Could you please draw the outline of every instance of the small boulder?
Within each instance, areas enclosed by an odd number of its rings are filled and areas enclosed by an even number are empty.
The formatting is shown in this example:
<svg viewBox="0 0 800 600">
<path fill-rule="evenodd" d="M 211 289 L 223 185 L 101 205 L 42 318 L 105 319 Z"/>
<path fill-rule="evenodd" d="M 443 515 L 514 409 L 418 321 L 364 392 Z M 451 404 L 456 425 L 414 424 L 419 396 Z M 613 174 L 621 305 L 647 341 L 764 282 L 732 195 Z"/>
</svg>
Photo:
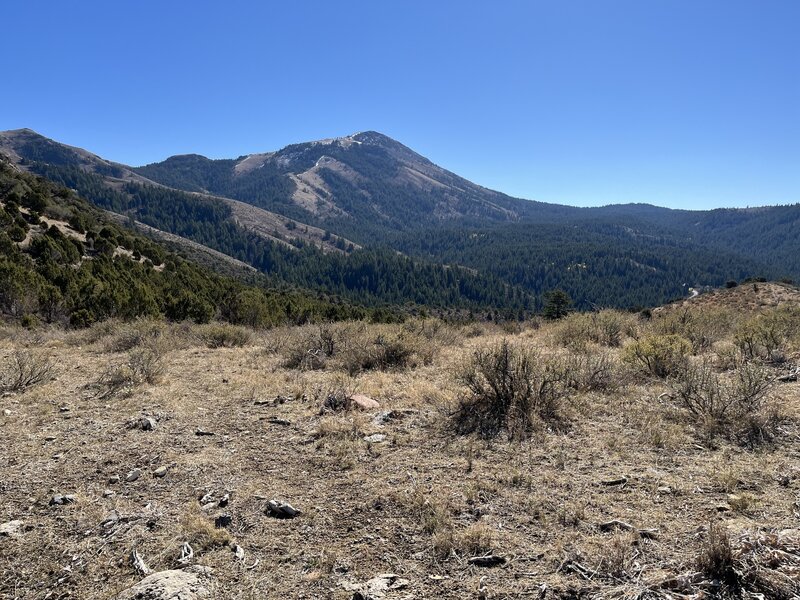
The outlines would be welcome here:
<svg viewBox="0 0 800 600">
<path fill-rule="evenodd" d="M 63 495 L 57 494 L 52 497 L 49 502 L 49 505 L 54 506 L 59 506 L 73 503 L 77 500 L 74 495 Z"/>
<path fill-rule="evenodd" d="M 129 483 L 134 482 L 140 478 L 141 472 L 139 469 L 133 469 L 126 475 L 125 480 L 125 481 Z"/>
<path fill-rule="evenodd" d="M 347 590 L 353 592 L 352 600 L 382 600 L 387 597 L 387 593 L 405 589 L 411 583 L 407 580 L 402 578 L 395 574 L 388 573 L 379 575 L 363 583 L 355 584 L 345 582 L 341 585 Z"/>
<path fill-rule="evenodd" d="M 114 475 L 109 478 L 108 483 L 111 484 L 116 484 L 120 483 L 121 479 L 119 475 Z"/>
<path fill-rule="evenodd" d="M 276 500 L 270 500 L 268 503 L 267 514 L 275 518 L 286 519 L 294 518 L 301 515 L 301 511 L 294 508 L 294 507 L 287 503 Z"/>
<path fill-rule="evenodd" d="M 18 537 L 24 523 L 20 520 L 14 520 L 1 524 L 0 525 L 0 537 Z"/>
<path fill-rule="evenodd" d="M 4 409 L 3 411 L 3 415 L 7 417 L 12 415 L 12 411 L 8 409 Z"/>
<path fill-rule="evenodd" d="M 156 478 L 161 478 L 165 477 L 168 471 L 168 467 L 166 466 L 161 466 L 159 467 L 153 471 L 153 477 Z"/>
<path fill-rule="evenodd" d="M 380 408 L 380 404 L 372 398 L 363 394 L 353 394 L 350 398 L 353 408 L 366 411 L 375 410 Z"/>
<path fill-rule="evenodd" d="M 365 442 L 370 443 L 383 443 L 386 439 L 386 434 L 376 433 L 371 435 L 366 436 L 363 438 Z"/>
<path fill-rule="evenodd" d="M 210 592 L 205 582 L 210 578 L 212 571 L 209 567 L 195 566 L 179 570 L 170 570 L 154 573 L 146 577 L 131 587 L 124 590 L 115 596 L 113 600 L 198 600 L 210 597 Z"/>
<path fill-rule="evenodd" d="M 151 417 L 143 417 L 139 419 L 137 424 L 139 429 L 143 431 L 152 431 L 156 425 L 156 421 Z"/>
</svg>

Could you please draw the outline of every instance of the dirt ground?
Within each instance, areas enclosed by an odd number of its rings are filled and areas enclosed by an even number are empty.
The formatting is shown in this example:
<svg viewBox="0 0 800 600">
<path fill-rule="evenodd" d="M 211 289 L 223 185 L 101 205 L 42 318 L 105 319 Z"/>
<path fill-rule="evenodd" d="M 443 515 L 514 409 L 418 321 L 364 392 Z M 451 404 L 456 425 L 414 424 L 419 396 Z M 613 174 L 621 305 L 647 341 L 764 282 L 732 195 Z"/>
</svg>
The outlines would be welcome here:
<svg viewBox="0 0 800 600">
<path fill-rule="evenodd" d="M 769 549 L 764 536 L 790 536 L 774 569 L 784 588 L 798 582 L 800 538 L 790 538 L 800 524 L 800 382 L 776 383 L 769 397 L 782 414 L 773 439 L 752 448 L 720 437 L 710 441 L 669 401 L 665 380 L 635 376 L 620 360 L 623 349 L 591 346 L 587 352 L 610 352 L 618 382 L 609 390 L 576 391 L 563 400 L 564 422 L 557 427 L 541 424 L 523 441 L 457 434 L 450 417 L 464 391 L 454 374 L 476 348 L 496 346 L 503 338 L 544 353 L 561 351 L 558 325 L 501 327 L 493 325 L 445 326 L 429 335 L 416 335 L 431 351 L 415 365 L 349 374 L 333 360 L 315 371 L 286 366 L 292 347 L 314 332 L 314 326 L 248 333 L 243 346 L 210 348 L 189 326 L 169 326 L 159 332 L 161 374 L 114 387 L 112 373 L 122 374 L 139 346 L 118 341 L 131 326 L 117 324 L 80 332 L 2 330 L 0 355 L 7 363 L 17 350 L 51 361 L 52 371 L 42 383 L 2 394 L 0 408 L 0 524 L 21 521 L 14 531 L 0 537 L 0 598 L 111 598 L 142 578 L 130 561 L 133 549 L 153 572 L 200 564 L 213 569 L 207 584 L 210 598 L 356 598 L 358 586 L 381 574 L 397 574 L 393 588 L 373 598 L 707 598 L 726 593 L 712 578 L 699 576 L 698 558 L 709 549 L 709 527 L 720 527 L 743 562 L 749 546 Z M 377 399 L 380 408 L 321 411 L 333 389 Z M 269 500 L 287 503 L 302 513 L 294 518 L 276 518 L 268 509 Z M 496 556 L 496 566 L 479 566 L 469 559 Z M 188 542 L 194 556 L 180 564 L 183 542 Z M 381 335 L 380 326 L 364 326 L 360 335 Z M 72 499 L 53 505 L 54 495 Z"/>
</svg>

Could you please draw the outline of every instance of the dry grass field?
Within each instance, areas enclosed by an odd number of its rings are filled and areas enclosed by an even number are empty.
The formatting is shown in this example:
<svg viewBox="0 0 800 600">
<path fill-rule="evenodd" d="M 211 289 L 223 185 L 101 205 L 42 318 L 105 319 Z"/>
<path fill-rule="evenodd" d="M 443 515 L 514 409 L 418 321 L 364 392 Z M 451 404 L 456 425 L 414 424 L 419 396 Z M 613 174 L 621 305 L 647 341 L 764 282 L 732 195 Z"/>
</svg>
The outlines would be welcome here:
<svg viewBox="0 0 800 600">
<path fill-rule="evenodd" d="M 187 326 L 149 322 L 101 324 L 82 331 L 1 329 L 0 347 L 0 597 L 20 599 L 71 598 L 328 598 L 332 599 L 491 598 L 800 598 L 800 383 L 791 380 L 800 358 L 800 309 L 792 300 L 763 306 L 741 286 L 717 297 L 743 296 L 742 303 L 704 301 L 657 311 L 651 319 L 611 311 L 574 315 L 554 323 L 448 325 L 431 319 L 390 326 L 355 323 L 250 331 L 226 325 Z M 149 573 L 181 569 L 192 582 L 171 596 L 129 590 Z"/>
</svg>

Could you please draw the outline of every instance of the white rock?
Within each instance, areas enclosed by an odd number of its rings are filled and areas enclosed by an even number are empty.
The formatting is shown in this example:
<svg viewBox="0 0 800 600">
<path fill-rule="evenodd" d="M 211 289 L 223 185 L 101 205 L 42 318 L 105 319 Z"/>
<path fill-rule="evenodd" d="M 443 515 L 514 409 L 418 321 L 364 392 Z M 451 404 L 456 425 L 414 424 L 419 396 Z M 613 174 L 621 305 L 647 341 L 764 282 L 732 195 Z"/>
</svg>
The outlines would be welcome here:
<svg viewBox="0 0 800 600">
<path fill-rule="evenodd" d="M 210 592 L 203 580 L 210 578 L 212 571 L 209 567 L 193 566 L 186 569 L 161 571 L 148 576 L 133 586 L 121 592 L 115 596 L 115 600 L 197 600 L 210 597 Z"/>
<path fill-rule="evenodd" d="M 0 524 L 0 537 L 16 537 L 20 535 L 20 530 L 23 525 L 23 521 L 19 520 L 13 520 L 5 523 Z"/>
</svg>

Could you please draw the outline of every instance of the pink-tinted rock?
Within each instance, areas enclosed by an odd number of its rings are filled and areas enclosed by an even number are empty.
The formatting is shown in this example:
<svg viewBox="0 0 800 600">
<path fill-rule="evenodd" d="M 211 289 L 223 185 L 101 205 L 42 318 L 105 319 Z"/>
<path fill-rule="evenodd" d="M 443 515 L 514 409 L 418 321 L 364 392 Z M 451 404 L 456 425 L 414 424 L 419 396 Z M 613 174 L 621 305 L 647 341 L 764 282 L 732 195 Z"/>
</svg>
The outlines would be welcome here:
<svg viewBox="0 0 800 600">
<path fill-rule="evenodd" d="M 380 404 L 372 398 L 363 394 L 355 394 L 350 397 L 353 407 L 362 410 L 374 410 L 380 408 Z"/>
</svg>

